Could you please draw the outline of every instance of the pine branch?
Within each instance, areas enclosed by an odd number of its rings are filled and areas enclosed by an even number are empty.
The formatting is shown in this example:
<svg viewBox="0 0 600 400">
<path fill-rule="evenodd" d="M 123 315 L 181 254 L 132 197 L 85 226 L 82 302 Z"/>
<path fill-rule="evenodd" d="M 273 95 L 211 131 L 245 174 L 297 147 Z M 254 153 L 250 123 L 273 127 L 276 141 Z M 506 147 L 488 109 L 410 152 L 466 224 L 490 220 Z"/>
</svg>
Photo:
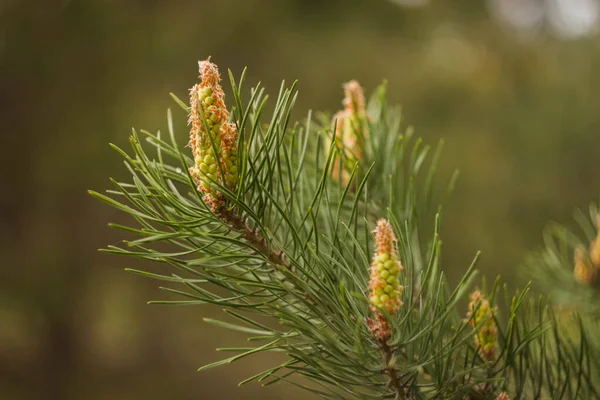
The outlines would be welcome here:
<svg viewBox="0 0 600 400">
<path fill-rule="evenodd" d="M 295 273 L 295 268 L 286 262 L 284 253 L 281 251 L 276 251 L 270 246 L 269 246 L 264 238 L 260 236 L 257 229 L 254 229 L 249 226 L 246 221 L 233 211 L 229 209 L 225 209 L 217 212 L 217 217 L 221 218 L 234 230 L 241 233 L 246 241 L 260 254 L 264 256 L 273 266 L 281 266 Z"/>
<path fill-rule="evenodd" d="M 287 354 L 288 360 L 242 381 L 269 384 L 288 381 L 324 399 L 424 399 L 490 398 L 502 389 L 516 393 L 516 399 L 569 398 L 596 398 L 599 390 L 593 382 L 600 368 L 599 355 L 584 321 L 572 332 L 566 333 L 544 301 L 528 301 L 529 288 L 511 293 L 497 281 L 483 303 L 462 310 L 462 302 L 472 290 L 477 256 L 456 286 L 450 287 L 442 271 L 439 210 L 432 196 L 441 143 L 431 159 L 430 148 L 419 139 L 411 141 L 412 130 L 402 131 L 399 109 L 387 106 L 383 84 L 366 103 L 358 82 L 347 84 L 343 110 L 332 130 L 329 117 L 319 126 L 311 122 L 311 113 L 304 123 L 289 124 L 296 96 L 294 83 L 289 89 L 282 84 L 269 121 L 263 119 L 267 97 L 262 88 L 252 89 L 247 104 L 242 97 L 245 70 L 238 84 L 230 73 L 235 108 L 228 112 L 215 65 L 203 62 L 203 81 L 192 89 L 191 106 L 174 97 L 191 120 L 192 158 L 177 144 L 172 116 L 168 113 L 169 143 L 159 133 L 142 132 L 156 155 L 150 155 L 134 130 L 131 142 L 133 156 L 118 148 L 132 177 L 131 182 L 116 182 L 107 195 L 91 192 L 97 198 L 133 217 L 136 226 L 113 226 L 140 237 L 104 251 L 164 263 L 176 269 L 176 275 L 133 270 L 136 274 L 180 286 L 162 289 L 183 299 L 155 302 L 159 304 L 189 305 L 214 304 L 224 309 L 230 321 L 206 320 L 209 324 L 247 334 L 251 346 L 222 349 L 236 354 L 201 368 L 217 367 L 264 352 Z M 554 266 L 566 263 L 561 246 L 551 243 L 541 259 Z M 386 234 L 372 236 L 373 225 L 383 217 Z M 500 296 L 506 300 L 505 315 L 493 312 Z M 308 379 L 310 386 L 294 380 L 293 375 Z M 451 192 L 456 174 L 446 186 Z"/>
<path fill-rule="evenodd" d="M 384 359 L 385 367 L 384 371 L 388 375 L 390 384 L 393 388 L 399 399 L 405 399 L 406 392 L 399 376 L 397 370 L 395 366 L 395 352 L 392 348 L 388 343 L 388 338 L 378 340 Z"/>
</svg>

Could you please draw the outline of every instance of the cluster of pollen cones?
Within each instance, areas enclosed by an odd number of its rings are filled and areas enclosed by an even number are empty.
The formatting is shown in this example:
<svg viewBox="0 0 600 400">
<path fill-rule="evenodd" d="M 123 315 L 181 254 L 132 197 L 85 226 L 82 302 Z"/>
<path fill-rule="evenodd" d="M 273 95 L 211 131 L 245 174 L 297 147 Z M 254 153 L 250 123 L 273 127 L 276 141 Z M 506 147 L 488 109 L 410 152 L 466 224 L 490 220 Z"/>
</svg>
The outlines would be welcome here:
<svg viewBox="0 0 600 400">
<path fill-rule="evenodd" d="M 497 308 L 491 306 L 489 302 L 478 289 L 471 294 L 471 300 L 468 306 L 467 321 L 475 329 L 474 339 L 475 345 L 479 347 L 479 353 L 482 358 L 489 361 L 494 359 L 496 352 L 498 331 L 494 317 L 497 312 Z"/>
<path fill-rule="evenodd" d="M 600 276 L 600 213 L 597 218 L 597 227 L 599 231 L 596 238 L 592 242 L 588 250 L 581 246 L 575 249 L 574 271 L 574 275 L 578 282 L 585 284 L 599 284 Z"/>
<path fill-rule="evenodd" d="M 189 144 L 192 149 L 194 164 L 189 170 L 192 177 L 198 185 L 198 190 L 204 194 L 203 199 L 214 212 L 224 204 L 223 194 L 218 185 L 231 189 L 235 187 L 237 180 L 237 154 L 238 132 L 235 123 L 229 121 L 229 113 L 224 102 L 224 93 L 220 83 L 221 79 L 216 65 L 209 60 L 199 62 L 199 67 L 201 82 L 190 89 L 190 109 L 189 122 L 191 126 Z"/>
<path fill-rule="evenodd" d="M 363 89 L 357 80 L 353 80 L 344 84 L 344 92 L 345 96 L 342 102 L 344 109 L 336 113 L 331 120 L 332 135 L 335 134 L 335 143 L 341 157 L 340 160 L 334 163 L 332 174 L 335 179 L 341 179 L 341 183 L 345 186 L 349 183 L 350 173 L 357 162 L 363 161 L 364 156 L 362 148 L 368 139 L 369 135 L 366 110 L 366 103 Z M 327 145 L 324 150 L 329 151 L 329 146 Z"/>
</svg>

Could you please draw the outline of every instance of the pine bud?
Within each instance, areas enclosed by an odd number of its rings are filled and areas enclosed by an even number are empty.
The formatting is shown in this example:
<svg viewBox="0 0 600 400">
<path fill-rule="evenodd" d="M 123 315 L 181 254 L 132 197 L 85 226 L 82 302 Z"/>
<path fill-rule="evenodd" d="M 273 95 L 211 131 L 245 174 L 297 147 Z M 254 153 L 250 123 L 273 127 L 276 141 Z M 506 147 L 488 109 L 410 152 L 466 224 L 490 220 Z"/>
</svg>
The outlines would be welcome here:
<svg viewBox="0 0 600 400">
<path fill-rule="evenodd" d="M 479 290 L 475 290 L 472 294 L 468 309 L 467 318 L 470 325 L 476 329 L 474 337 L 475 345 L 480 347 L 480 356 L 484 359 L 490 361 L 494 359 L 497 345 L 496 341 L 497 335 L 497 329 L 494 317 L 497 311 L 496 306 L 492 309 L 489 302 L 482 294 Z"/>
<path fill-rule="evenodd" d="M 376 252 L 373 258 L 370 271 L 370 293 L 369 298 L 371 306 L 376 310 L 385 310 L 391 314 L 397 313 L 402 303 L 401 298 L 403 288 L 399 283 L 399 276 L 402 266 L 397 257 L 397 249 L 396 244 L 397 240 L 390 223 L 384 219 L 380 219 L 375 230 L 376 248 Z"/>
<path fill-rule="evenodd" d="M 221 78 L 216 65 L 210 62 L 210 58 L 199 63 L 201 82 L 190 89 L 190 110 L 189 122 L 191 126 L 190 135 L 190 143 L 195 161 L 194 166 L 189 169 L 191 175 L 198 185 L 198 190 L 204 194 L 203 199 L 214 211 L 221 207 L 224 203 L 222 194 L 214 187 L 215 182 L 233 189 L 237 180 L 237 164 L 235 157 L 237 150 L 238 133 L 235 124 L 229 123 L 229 113 L 224 102 L 224 93 L 220 83 Z"/>
<path fill-rule="evenodd" d="M 574 275 L 577 281 L 582 284 L 591 284 L 595 281 L 597 270 L 592 264 L 586 253 L 584 248 L 580 246 L 575 250 L 574 265 Z"/>
<path fill-rule="evenodd" d="M 332 120 L 332 131 L 335 132 L 336 141 L 336 145 L 342 154 L 343 168 L 341 178 L 344 185 L 348 183 L 350 173 L 356 162 L 361 161 L 363 157 L 359 139 L 367 140 L 368 134 L 368 130 L 365 104 L 366 102 L 363 90 L 358 81 L 353 80 L 344 84 L 345 97 L 343 101 L 344 109 L 335 114 Z M 334 164 L 333 171 L 333 176 L 337 178 L 340 172 L 340 167 L 339 162 Z M 326 152 L 330 146 L 326 146 Z"/>
</svg>

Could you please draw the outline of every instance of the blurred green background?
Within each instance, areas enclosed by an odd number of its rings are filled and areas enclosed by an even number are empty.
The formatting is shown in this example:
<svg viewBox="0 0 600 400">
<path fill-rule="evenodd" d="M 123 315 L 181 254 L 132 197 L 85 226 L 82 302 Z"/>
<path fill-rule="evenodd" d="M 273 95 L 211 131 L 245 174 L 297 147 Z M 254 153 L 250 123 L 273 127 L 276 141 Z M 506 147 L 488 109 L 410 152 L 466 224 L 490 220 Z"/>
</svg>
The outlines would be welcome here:
<svg viewBox="0 0 600 400">
<path fill-rule="evenodd" d="M 211 308 L 163 308 L 144 304 L 147 300 L 167 297 L 154 282 L 126 274 L 122 268 L 149 266 L 139 262 L 98 253 L 96 249 L 118 241 L 123 235 L 106 227 L 107 221 L 123 222 L 124 217 L 88 196 L 85 189 L 103 190 L 109 186 L 108 177 L 128 178 L 120 158 L 107 144 L 126 146 L 131 127 L 166 131 L 166 108 L 173 107 L 181 144 L 186 136 L 185 116 L 167 95 L 171 91 L 183 97 L 198 77 L 196 61 L 211 55 L 223 70 L 249 67 L 248 84 L 261 80 L 271 93 L 278 91 L 280 81 L 299 79 L 300 94 L 296 116 L 300 119 L 309 108 L 335 111 L 340 107 L 341 83 L 355 77 L 370 91 L 383 79 L 388 78 L 390 102 L 402 104 L 405 119 L 429 144 L 445 138 L 444 174 L 459 167 L 462 176 L 443 217 L 444 264 L 451 276 L 458 276 L 478 249 L 483 251 L 480 267 L 490 277 L 500 272 L 511 284 L 521 283 L 516 274 L 523 254 L 541 243 L 541 231 L 548 219 L 570 221 L 572 210 L 597 199 L 600 179 L 600 42 L 597 34 L 600 5 L 596 0 L 498 0 L 482 1 L 402 0 L 239 0 L 191 1 L 125 0 L 0 0 L 0 100 L 1 142 L 0 251 L 0 399 L 305 399 L 305 395 L 287 386 L 263 389 L 255 385 L 239 388 L 235 384 L 272 360 L 259 358 L 234 366 L 197 374 L 196 367 L 221 357 L 213 348 L 243 343 L 239 336 L 205 325 L 200 317 L 220 312 Z"/>
</svg>

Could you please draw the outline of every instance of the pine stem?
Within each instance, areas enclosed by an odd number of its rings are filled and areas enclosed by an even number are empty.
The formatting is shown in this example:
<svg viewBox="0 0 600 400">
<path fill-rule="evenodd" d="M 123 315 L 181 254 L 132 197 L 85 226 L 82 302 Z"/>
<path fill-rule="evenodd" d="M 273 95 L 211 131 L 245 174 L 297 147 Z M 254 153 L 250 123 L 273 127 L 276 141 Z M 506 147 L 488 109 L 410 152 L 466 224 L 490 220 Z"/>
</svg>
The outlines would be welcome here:
<svg viewBox="0 0 600 400">
<path fill-rule="evenodd" d="M 406 393 L 398 375 L 398 372 L 392 362 L 394 355 L 394 350 L 389 346 L 388 341 L 389 337 L 379 340 L 381 350 L 383 354 L 385 362 L 385 367 L 384 372 L 388 375 L 390 383 L 397 395 L 399 399 L 405 399 Z"/>
<path fill-rule="evenodd" d="M 228 223 L 229 227 L 241 233 L 244 239 L 261 254 L 267 258 L 268 262 L 276 266 L 281 266 L 295 273 L 295 268 L 292 266 L 285 260 L 283 252 L 277 252 L 270 247 L 265 240 L 256 230 L 251 228 L 245 221 L 245 220 L 233 211 L 227 209 L 218 212 L 218 216 Z"/>
<path fill-rule="evenodd" d="M 277 268 L 279 266 L 284 268 L 296 274 L 297 272 L 294 266 L 289 264 L 285 259 L 283 251 L 276 252 L 257 231 L 257 230 L 250 227 L 243 218 L 230 209 L 225 209 L 218 212 L 216 215 L 226 222 L 230 228 L 242 234 L 245 240 L 261 254 L 268 259 L 266 260 Z M 318 304 L 310 293 L 305 293 L 306 298 L 314 304 Z M 295 289 L 299 287 L 293 283 L 292 284 Z M 322 303 L 328 307 L 328 302 Z M 284 276 L 283 280 L 288 280 Z"/>
</svg>

